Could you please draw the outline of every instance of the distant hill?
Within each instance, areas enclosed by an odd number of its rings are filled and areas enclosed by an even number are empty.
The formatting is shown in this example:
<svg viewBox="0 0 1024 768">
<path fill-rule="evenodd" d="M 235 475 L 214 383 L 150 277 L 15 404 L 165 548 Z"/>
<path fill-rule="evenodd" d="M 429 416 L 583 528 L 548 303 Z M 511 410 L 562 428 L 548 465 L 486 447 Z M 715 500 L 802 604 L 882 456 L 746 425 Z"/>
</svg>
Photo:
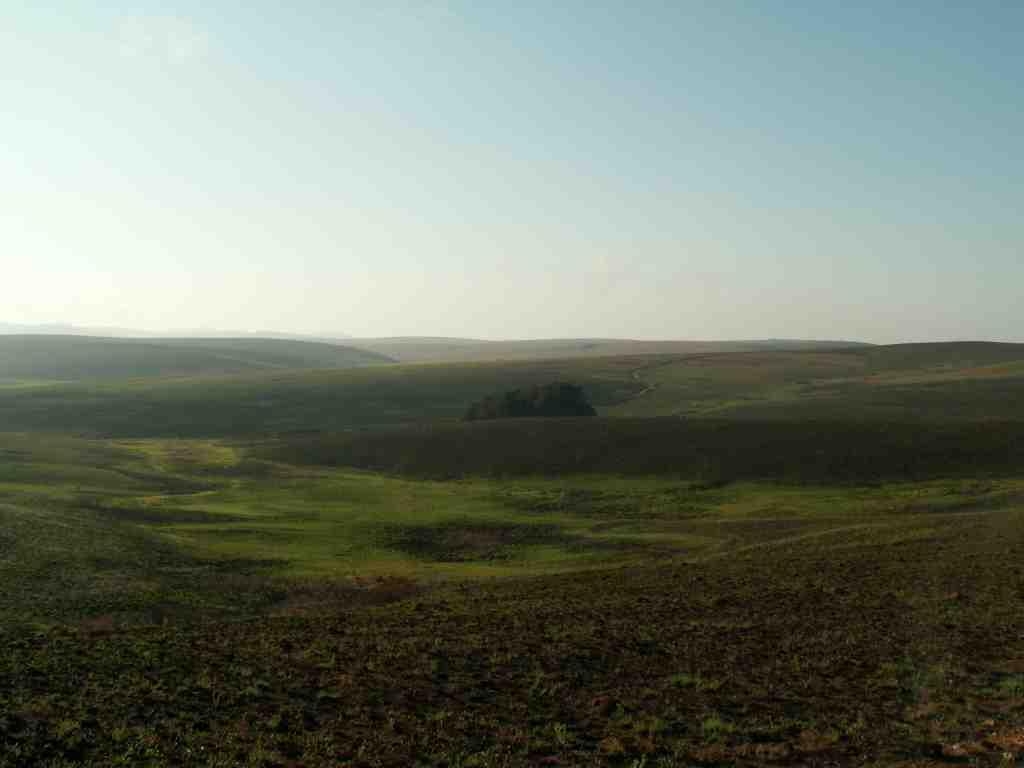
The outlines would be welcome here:
<svg viewBox="0 0 1024 768">
<path fill-rule="evenodd" d="M 0 335 L 0 382 L 75 381 L 109 379 L 240 374 L 271 370 L 334 369 L 392 362 L 388 357 L 374 352 L 333 344 L 271 339 L 123 339 L 52 335 Z"/>
<path fill-rule="evenodd" d="M 556 381 L 573 381 L 584 385 L 589 401 L 600 410 L 639 394 L 645 386 L 632 378 L 632 371 L 659 358 L 630 357 L 433 365 L 372 365 L 339 370 L 265 370 L 237 375 L 151 378 L 128 381 L 92 381 L 44 386 L 0 387 L 0 429 L 11 431 L 45 431 L 117 437 L 194 437 L 257 436 L 270 433 L 315 430 L 331 431 L 411 423 L 460 420 L 470 404 L 494 392 Z"/>
<path fill-rule="evenodd" d="M 877 372 L 926 368 L 934 371 L 969 369 L 1024 359 L 1024 344 L 1014 343 L 979 341 L 956 341 L 932 343 L 907 343 L 872 347 L 861 352 L 872 370 Z"/>
<path fill-rule="evenodd" d="M 322 334 L 316 335 L 273 331 L 229 330 L 202 328 L 192 329 L 170 329 L 158 331 L 108 326 L 83 326 L 63 323 L 27 324 L 0 322 L 0 335 L 44 335 L 83 336 L 113 339 L 118 338 L 129 339 L 270 339 L 318 342 L 332 344 L 345 344 L 350 337 L 344 334 Z"/>
<path fill-rule="evenodd" d="M 394 362 L 429 363 L 566 359 L 571 358 L 632 355 L 683 354 L 777 350 L 814 350 L 870 346 L 855 341 L 774 339 L 727 341 L 695 341 L 683 340 L 655 341 L 597 338 L 579 338 L 516 340 L 487 340 L 457 337 L 353 337 L 340 333 L 306 334 L 272 331 L 239 331 L 203 329 L 179 329 L 159 331 L 114 327 L 93 327 L 59 323 L 30 325 L 0 322 L 0 338 L 9 335 L 46 335 L 163 341 L 168 339 L 209 340 L 290 340 L 346 346 L 385 356 Z"/>
<path fill-rule="evenodd" d="M 460 338 L 404 337 L 354 338 L 345 340 L 348 344 L 384 355 L 401 362 L 454 362 L 543 359 L 635 355 L 689 354 L 719 352 L 738 352 L 762 350 L 813 350 L 867 346 L 860 342 L 840 341 L 772 340 L 728 341 L 653 341 L 591 338 L 493 341 Z"/>
<path fill-rule="evenodd" d="M 776 351 L 697 355 L 651 364 L 634 376 L 647 385 L 644 394 L 606 410 L 607 415 L 743 418 L 750 419 L 923 420 L 927 421 L 1023 419 L 1024 413 L 1019 404 L 1024 393 L 1024 344 L 981 342 L 944 342 L 861 347 L 827 351 Z"/>
<path fill-rule="evenodd" d="M 137 348 L 130 381 L 103 380 L 45 386 L 0 385 L 0 424 L 4 430 L 60 432 L 115 437 L 238 437 L 312 431 L 334 432 L 406 424 L 426 425 L 459 421 L 471 404 L 491 394 L 563 380 L 581 385 L 600 416 L 761 421 L 898 422 L 930 423 L 1024 421 L 1024 344 L 940 344 L 817 350 L 571 358 L 558 360 L 389 365 L 363 365 L 342 370 L 294 370 L 280 356 L 270 361 L 262 344 L 257 351 L 239 348 L 254 343 L 244 340 L 197 347 L 196 342 L 162 342 L 148 359 L 150 373 L 163 361 L 166 378 L 141 378 Z M 239 375 L 179 375 L 189 359 L 205 373 L 236 365 L 245 368 Z M 53 377 L 59 371 L 41 370 L 41 364 L 31 370 Z M 100 372 L 116 370 L 109 362 Z"/>
</svg>

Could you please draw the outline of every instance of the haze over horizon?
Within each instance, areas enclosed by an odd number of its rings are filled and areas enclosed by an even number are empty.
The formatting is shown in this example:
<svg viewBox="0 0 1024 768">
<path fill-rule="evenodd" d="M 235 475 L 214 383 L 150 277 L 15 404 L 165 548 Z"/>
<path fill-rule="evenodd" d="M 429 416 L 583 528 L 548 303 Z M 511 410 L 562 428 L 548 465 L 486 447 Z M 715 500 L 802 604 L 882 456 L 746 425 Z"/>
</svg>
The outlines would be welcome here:
<svg viewBox="0 0 1024 768">
<path fill-rule="evenodd" d="M 311 4 L 299 12 L 267 3 L 146 2 L 72 3 L 11 9 L 0 29 L 0 61 L 10 73 L 0 154 L 0 229 L 6 256 L 0 294 L 4 321 L 158 330 L 201 328 L 332 336 L 442 336 L 490 339 L 595 338 L 658 339 L 836 339 L 878 342 L 981 339 L 1024 342 L 1024 186 L 1021 26 L 1024 7 L 992 1 L 953 9 L 926 2 L 842 4 L 837 2 L 643 4 L 410 2 Z"/>
<path fill-rule="evenodd" d="M 405 339 L 423 341 L 461 341 L 491 343 L 545 341 L 590 341 L 693 342 L 806 341 L 831 341 L 860 343 L 855 339 L 771 339 L 767 338 L 731 339 L 636 338 L 585 336 L 572 337 L 556 336 L 529 338 L 504 337 L 500 338 L 485 338 L 470 336 L 409 335 L 397 336 L 355 336 L 342 332 L 283 331 L 274 329 L 176 328 L 131 328 L 112 326 L 92 326 L 74 323 L 45 323 L 33 324 L 11 323 L 0 320 L 0 335 L 67 335 L 147 340 L 180 338 L 213 339 L 248 338 L 287 339 L 311 341 L 327 341 L 342 344 L 364 340 L 383 340 L 399 341 Z"/>
</svg>

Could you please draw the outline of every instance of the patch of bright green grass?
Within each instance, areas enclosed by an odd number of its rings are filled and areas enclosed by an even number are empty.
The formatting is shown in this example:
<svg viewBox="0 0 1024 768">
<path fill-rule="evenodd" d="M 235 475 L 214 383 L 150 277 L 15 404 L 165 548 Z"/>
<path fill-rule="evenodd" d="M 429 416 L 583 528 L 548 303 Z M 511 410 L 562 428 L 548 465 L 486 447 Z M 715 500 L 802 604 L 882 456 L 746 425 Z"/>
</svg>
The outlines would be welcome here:
<svg viewBox="0 0 1024 768">
<path fill-rule="evenodd" d="M 998 689 L 1000 694 L 1008 698 L 1020 699 L 1024 698 L 1024 675 L 1013 675 L 1005 678 L 999 682 Z"/>
<path fill-rule="evenodd" d="M 565 572 L 643 563 L 658 559 L 700 562 L 787 546 L 892 546 L 934 539 L 951 520 L 1015 509 L 1024 505 L 1024 480 L 938 480 L 838 488 L 755 482 L 708 486 L 668 476 L 630 477 L 607 475 L 444 481 L 415 480 L 344 469 L 297 467 L 250 459 L 246 446 L 215 441 L 95 441 L 10 435 L 0 438 L 0 498 L 7 515 L 8 556 L 0 565 L 0 588 L 20 583 L 22 612 L 40 605 L 51 619 L 67 604 L 76 612 L 130 611 L 147 602 L 222 606 L 224 594 L 202 581 L 220 568 L 239 580 L 262 579 L 271 593 L 278 583 L 298 580 L 402 577 L 424 582 Z M 90 582 L 97 585 L 98 602 L 89 602 Z M 28 594 L 44 595 L 42 600 L 23 599 Z"/>
</svg>

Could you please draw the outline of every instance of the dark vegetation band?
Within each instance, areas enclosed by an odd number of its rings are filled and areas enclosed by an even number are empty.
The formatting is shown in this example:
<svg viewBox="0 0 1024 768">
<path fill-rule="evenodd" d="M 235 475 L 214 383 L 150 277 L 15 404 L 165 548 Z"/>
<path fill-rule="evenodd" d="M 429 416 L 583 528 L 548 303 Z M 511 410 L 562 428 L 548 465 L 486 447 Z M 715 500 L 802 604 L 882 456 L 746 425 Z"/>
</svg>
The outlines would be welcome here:
<svg viewBox="0 0 1024 768">
<path fill-rule="evenodd" d="M 538 419 L 438 425 L 285 437 L 266 444 L 256 452 L 263 458 L 299 464 L 346 466 L 427 477 L 544 475 L 569 473 L 670 474 L 712 483 L 751 479 L 773 479 L 806 483 L 861 482 L 1019 472 L 1024 465 L 1024 422 L 941 424 L 683 420 L 597 419 Z"/>
</svg>

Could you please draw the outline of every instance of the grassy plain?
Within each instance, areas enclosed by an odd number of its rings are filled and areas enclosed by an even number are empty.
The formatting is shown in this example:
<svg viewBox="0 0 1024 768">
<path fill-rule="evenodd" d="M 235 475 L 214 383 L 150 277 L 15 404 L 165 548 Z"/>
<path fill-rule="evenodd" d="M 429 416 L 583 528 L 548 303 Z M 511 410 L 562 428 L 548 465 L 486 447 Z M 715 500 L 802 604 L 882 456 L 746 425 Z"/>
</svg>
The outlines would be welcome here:
<svg viewBox="0 0 1024 768">
<path fill-rule="evenodd" d="M 970 505 L 999 508 L 1015 503 L 1021 489 L 1011 476 L 981 482 L 945 480 L 851 488 L 797 486 L 756 481 L 708 484 L 683 473 L 626 478 L 615 474 L 564 474 L 500 480 L 477 477 L 447 482 L 416 480 L 346 469 L 314 468 L 262 460 L 251 446 L 207 441 L 141 441 L 105 442 L 4 437 L 0 495 L 6 558 L 0 570 L 0 593 L 5 594 L 3 620 L 48 623 L 104 617 L 119 624 L 145 622 L 157 615 L 189 620 L 220 615 L 254 615 L 288 599 L 289 590 L 316 579 L 405 578 L 422 585 L 469 578 L 556 573 L 670 557 L 697 561 L 745 547 L 876 519 Z M 236 591 L 249 599 L 230 604 Z"/>
<path fill-rule="evenodd" d="M 710 488 L 671 478 L 626 479 L 609 476 L 426 483 L 355 473 L 252 463 L 237 447 L 211 443 L 52 444 L 8 437 L 5 451 L 20 456 L 2 482 L 4 620 L 0 626 L 0 765 L 597 765 L 940 764 L 953 759 L 995 765 L 1024 750 L 1024 600 L 1024 479 L 944 480 L 848 487 L 747 483 Z M 101 458 L 110 470 L 89 469 Z"/>
<path fill-rule="evenodd" d="M 0 393 L 0 641 L 0 766 L 610 766 L 1011 765 L 1024 757 L 1024 434 L 1020 346 L 959 346 L 617 358 L 452 366 L 412 366 L 45 386 L 28 382 Z M 493 391 L 561 379 L 587 384 L 603 418 L 456 424 L 466 403 Z"/>
</svg>

